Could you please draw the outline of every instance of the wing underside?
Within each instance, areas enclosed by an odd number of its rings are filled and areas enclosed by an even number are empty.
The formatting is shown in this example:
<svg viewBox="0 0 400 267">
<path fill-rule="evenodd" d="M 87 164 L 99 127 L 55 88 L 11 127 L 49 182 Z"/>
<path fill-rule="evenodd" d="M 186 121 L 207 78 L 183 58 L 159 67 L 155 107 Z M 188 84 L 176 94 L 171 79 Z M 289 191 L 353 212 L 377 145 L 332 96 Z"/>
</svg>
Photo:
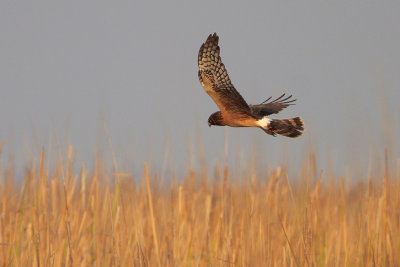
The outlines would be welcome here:
<svg viewBox="0 0 400 267">
<path fill-rule="evenodd" d="M 198 58 L 198 64 L 199 70 L 198 74 L 200 82 L 206 91 L 214 101 L 223 113 L 239 113 L 251 115 L 249 106 L 232 84 L 225 66 L 222 62 L 220 55 L 220 49 L 218 45 L 218 36 L 214 33 L 208 37 L 205 43 L 203 43 L 199 51 Z"/>
</svg>

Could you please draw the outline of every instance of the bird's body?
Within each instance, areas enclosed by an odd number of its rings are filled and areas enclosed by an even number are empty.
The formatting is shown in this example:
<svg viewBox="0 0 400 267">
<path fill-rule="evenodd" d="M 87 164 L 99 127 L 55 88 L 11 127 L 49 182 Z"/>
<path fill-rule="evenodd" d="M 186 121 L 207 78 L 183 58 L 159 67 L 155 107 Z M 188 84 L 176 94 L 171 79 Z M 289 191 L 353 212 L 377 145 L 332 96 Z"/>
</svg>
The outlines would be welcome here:
<svg viewBox="0 0 400 267">
<path fill-rule="evenodd" d="M 290 137 L 297 137 L 301 135 L 304 130 L 304 126 L 301 117 L 284 120 L 271 119 L 265 116 L 277 113 L 288 106 L 293 104 L 296 99 L 291 99 L 291 96 L 284 98 L 285 94 L 272 101 L 267 102 L 270 98 L 258 105 L 248 105 L 244 99 L 234 87 L 230 79 L 219 54 L 220 50 L 218 43 L 218 35 L 215 33 L 207 38 L 206 42 L 201 45 L 198 56 L 198 62 L 199 70 L 198 75 L 200 82 L 209 96 L 214 100 L 220 110 L 214 113 L 209 117 L 208 122 L 209 126 L 214 125 L 220 126 L 243 127 L 258 127 L 262 129 L 267 133 L 274 136 L 278 134 Z"/>
</svg>

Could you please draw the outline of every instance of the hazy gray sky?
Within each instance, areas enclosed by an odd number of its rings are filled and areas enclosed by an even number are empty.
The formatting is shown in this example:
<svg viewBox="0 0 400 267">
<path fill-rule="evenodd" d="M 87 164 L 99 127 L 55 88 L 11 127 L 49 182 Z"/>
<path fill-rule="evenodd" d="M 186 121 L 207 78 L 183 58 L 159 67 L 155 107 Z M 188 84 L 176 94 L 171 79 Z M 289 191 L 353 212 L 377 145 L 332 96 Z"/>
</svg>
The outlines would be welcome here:
<svg viewBox="0 0 400 267">
<path fill-rule="evenodd" d="M 179 2 L 91 1 L 4 1 L 0 2 L 0 112 L 1 116 L 0 139 L 6 142 L 6 156 L 13 151 L 18 160 L 24 161 L 35 146 L 55 147 L 55 129 L 63 144 L 70 142 L 77 148 L 77 159 L 91 162 L 97 146 L 103 145 L 106 136 L 102 121 L 106 121 L 118 158 L 127 160 L 126 164 L 142 166 L 143 160 L 150 160 L 160 168 L 168 139 L 174 166 L 186 166 L 188 144 L 195 145 L 200 136 L 203 140 L 205 154 L 212 162 L 223 159 L 225 134 L 229 136 L 231 158 L 235 161 L 247 159 L 249 154 L 256 150 L 262 164 L 270 165 L 281 161 L 283 154 L 293 154 L 291 161 L 297 164 L 311 140 L 317 150 L 321 160 L 333 159 L 341 170 L 349 160 L 363 158 L 369 147 L 384 145 L 384 119 L 391 122 L 394 156 L 399 157 L 398 140 L 400 107 L 400 2 L 377 1 L 261 1 L 252 4 L 241 1 L 183 1 Z M 201 86 L 197 77 L 197 55 L 199 47 L 209 34 L 217 31 L 220 37 L 221 55 L 235 86 L 249 103 L 258 103 L 271 96 L 276 97 L 283 93 L 293 94 L 298 102 L 274 117 L 281 118 L 303 116 L 307 130 L 303 137 L 293 140 L 282 137 L 274 138 L 257 129 L 243 129 L 208 127 L 207 119 L 217 108 Z"/>
</svg>

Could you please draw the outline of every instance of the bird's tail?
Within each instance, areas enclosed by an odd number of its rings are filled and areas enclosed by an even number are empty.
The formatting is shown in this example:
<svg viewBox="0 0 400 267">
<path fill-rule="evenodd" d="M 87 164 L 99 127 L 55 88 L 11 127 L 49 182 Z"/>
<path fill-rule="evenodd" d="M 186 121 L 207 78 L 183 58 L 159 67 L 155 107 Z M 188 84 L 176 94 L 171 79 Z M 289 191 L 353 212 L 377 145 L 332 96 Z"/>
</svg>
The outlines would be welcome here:
<svg viewBox="0 0 400 267">
<path fill-rule="evenodd" d="M 275 136 L 277 134 L 293 138 L 298 137 L 302 135 L 304 130 L 305 130 L 303 121 L 302 121 L 301 117 L 295 117 L 297 118 L 285 119 L 271 119 L 268 124 L 264 127 L 262 129 L 268 134 Z"/>
</svg>

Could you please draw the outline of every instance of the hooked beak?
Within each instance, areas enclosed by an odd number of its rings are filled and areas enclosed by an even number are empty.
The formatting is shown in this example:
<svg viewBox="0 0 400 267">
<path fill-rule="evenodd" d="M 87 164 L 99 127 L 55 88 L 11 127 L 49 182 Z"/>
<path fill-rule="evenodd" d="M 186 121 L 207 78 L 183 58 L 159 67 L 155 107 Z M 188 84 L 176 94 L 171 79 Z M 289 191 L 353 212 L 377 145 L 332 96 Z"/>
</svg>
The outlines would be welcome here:
<svg viewBox="0 0 400 267">
<path fill-rule="evenodd" d="M 208 126 L 211 127 L 211 123 L 209 122 L 208 121 Z"/>
</svg>

